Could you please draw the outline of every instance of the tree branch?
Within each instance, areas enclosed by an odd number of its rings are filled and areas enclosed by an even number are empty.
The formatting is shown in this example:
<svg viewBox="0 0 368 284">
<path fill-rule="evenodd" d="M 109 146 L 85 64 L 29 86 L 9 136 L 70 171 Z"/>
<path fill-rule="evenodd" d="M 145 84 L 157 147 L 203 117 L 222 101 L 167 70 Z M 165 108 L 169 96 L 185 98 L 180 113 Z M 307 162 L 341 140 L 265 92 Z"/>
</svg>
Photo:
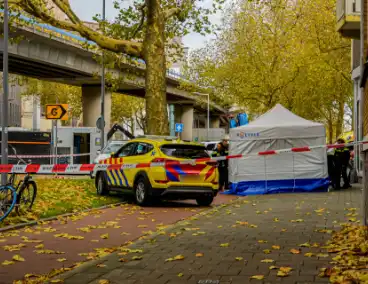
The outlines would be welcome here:
<svg viewBox="0 0 368 284">
<path fill-rule="evenodd" d="M 80 24 L 81 22 L 79 18 L 74 12 L 71 8 L 68 0 L 52 0 L 57 7 L 67 16 L 72 23 L 76 24 Z"/>
<path fill-rule="evenodd" d="M 32 0 L 23 0 L 16 3 L 19 8 L 32 15 L 44 22 L 61 29 L 78 32 L 80 35 L 88 40 L 92 41 L 102 48 L 113 52 L 122 53 L 132 56 L 142 58 L 142 44 L 137 42 L 125 40 L 120 40 L 105 36 L 98 32 L 93 30 L 82 23 L 77 16 L 73 16 L 74 12 L 64 3 L 62 6 L 61 0 L 52 0 L 60 2 L 61 7 L 64 7 L 69 15 L 76 23 L 66 21 L 58 20 L 42 9 L 42 7 L 35 5 Z"/>
<path fill-rule="evenodd" d="M 146 4 L 143 4 L 139 7 L 138 8 L 141 12 L 141 17 L 140 22 L 137 28 L 134 32 L 132 36 L 132 38 L 135 38 L 137 34 L 142 28 L 143 27 L 146 15 L 145 10 Z"/>
<path fill-rule="evenodd" d="M 165 20 L 166 20 L 174 16 L 180 15 L 179 14 L 180 12 L 180 8 L 176 7 L 178 8 L 173 8 L 165 10 L 164 12 L 164 16 Z"/>
</svg>

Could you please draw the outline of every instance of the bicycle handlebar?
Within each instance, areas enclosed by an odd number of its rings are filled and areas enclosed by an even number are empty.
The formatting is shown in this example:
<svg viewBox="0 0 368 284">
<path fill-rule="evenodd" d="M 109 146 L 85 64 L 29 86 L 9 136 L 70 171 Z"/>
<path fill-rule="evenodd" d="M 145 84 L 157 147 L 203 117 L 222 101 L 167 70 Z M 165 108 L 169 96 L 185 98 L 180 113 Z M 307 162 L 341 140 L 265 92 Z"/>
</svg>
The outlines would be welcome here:
<svg viewBox="0 0 368 284">
<path fill-rule="evenodd" d="M 30 159 L 28 163 L 22 158 L 18 157 L 17 152 L 15 148 L 16 147 L 14 147 L 10 144 L 9 143 L 9 147 L 11 147 L 12 151 L 13 149 L 14 154 L 18 160 L 17 166 L 18 165 L 21 163 L 25 164 L 26 165 L 31 164 L 31 160 Z"/>
</svg>

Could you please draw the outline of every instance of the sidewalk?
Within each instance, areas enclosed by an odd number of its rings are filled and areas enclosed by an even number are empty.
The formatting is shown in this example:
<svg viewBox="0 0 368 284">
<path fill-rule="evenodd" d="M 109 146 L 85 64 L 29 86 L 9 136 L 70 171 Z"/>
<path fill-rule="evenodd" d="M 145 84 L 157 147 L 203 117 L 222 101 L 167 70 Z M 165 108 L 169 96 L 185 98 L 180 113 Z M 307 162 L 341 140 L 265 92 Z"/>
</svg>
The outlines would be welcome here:
<svg viewBox="0 0 368 284">
<path fill-rule="evenodd" d="M 208 210 L 208 207 L 198 207 L 193 200 L 184 202 L 167 202 L 150 207 L 140 207 L 133 204 L 124 204 L 111 208 L 78 214 L 36 226 L 15 230 L 0 233 L 0 284 L 7 284 L 22 279 L 28 274 L 34 275 L 31 283 L 45 283 L 39 278 L 55 269 L 60 269 L 78 265 L 87 260 L 98 258 L 99 255 L 115 251 L 115 248 L 123 244 L 137 239 L 144 235 L 156 230 L 161 227 L 169 225 L 190 217 L 204 210 Z M 227 203 L 236 198 L 235 196 L 218 195 L 214 201 L 214 205 Z M 26 261 L 13 261 L 13 256 L 20 255 Z M 7 265 L 2 264 L 10 261 L 14 262 Z"/>
<path fill-rule="evenodd" d="M 330 232 L 318 232 L 325 229 L 339 229 L 339 223 L 347 221 L 347 208 L 360 207 L 361 189 L 351 189 L 346 191 L 327 193 L 295 194 L 252 196 L 221 208 L 209 211 L 202 215 L 154 237 L 150 241 L 142 240 L 128 248 L 142 250 L 144 252 L 133 252 L 122 248 L 120 253 L 115 253 L 97 261 L 83 265 L 75 270 L 59 276 L 57 279 L 64 279 L 66 283 L 124 283 L 128 284 L 137 283 L 159 284 L 172 283 L 219 283 L 223 284 L 252 283 L 328 283 L 328 279 L 318 277 L 319 268 L 328 267 L 330 257 L 321 247 L 330 237 Z M 270 269 L 270 266 L 291 267 L 292 271 L 285 277 L 277 277 L 278 269 Z M 250 279 L 257 274 L 263 280 Z M 304 255 L 311 252 L 314 256 Z"/>
</svg>

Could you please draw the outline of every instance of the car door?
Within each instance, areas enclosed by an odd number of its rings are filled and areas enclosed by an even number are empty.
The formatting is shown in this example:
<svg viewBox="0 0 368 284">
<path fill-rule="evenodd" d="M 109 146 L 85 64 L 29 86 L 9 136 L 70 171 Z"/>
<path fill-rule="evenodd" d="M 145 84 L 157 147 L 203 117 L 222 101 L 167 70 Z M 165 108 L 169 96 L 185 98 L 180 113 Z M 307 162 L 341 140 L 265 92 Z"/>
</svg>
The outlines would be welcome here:
<svg viewBox="0 0 368 284">
<path fill-rule="evenodd" d="M 113 187 L 124 188 L 129 187 L 129 184 L 128 179 L 126 173 L 124 169 L 113 169 L 111 170 L 107 170 L 106 173 L 107 173 L 107 177 L 108 185 Z M 113 157 L 109 159 L 109 164 L 114 164 L 129 163 L 129 159 L 132 154 L 134 151 L 136 146 L 136 142 L 130 142 L 132 143 L 128 143 L 122 147 L 120 149 Z"/>
<path fill-rule="evenodd" d="M 129 157 L 124 159 L 124 163 L 134 164 L 147 163 L 151 162 L 152 158 L 152 151 L 154 148 L 154 146 L 148 143 L 144 142 L 137 142 L 135 148 L 132 153 Z M 143 169 L 141 168 L 131 167 L 133 168 L 127 168 L 123 170 L 126 174 L 130 187 L 133 187 L 135 178 L 137 173 Z"/>
</svg>

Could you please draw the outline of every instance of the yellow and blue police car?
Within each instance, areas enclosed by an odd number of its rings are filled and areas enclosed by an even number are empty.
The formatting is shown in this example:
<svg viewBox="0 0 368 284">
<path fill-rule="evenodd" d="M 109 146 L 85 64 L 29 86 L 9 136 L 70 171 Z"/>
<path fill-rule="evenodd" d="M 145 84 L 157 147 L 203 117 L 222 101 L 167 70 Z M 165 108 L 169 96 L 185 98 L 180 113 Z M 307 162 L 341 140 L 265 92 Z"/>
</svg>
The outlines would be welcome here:
<svg viewBox="0 0 368 284">
<path fill-rule="evenodd" d="M 131 140 L 116 152 L 112 154 L 110 158 L 100 161 L 101 164 L 105 164 L 112 165 L 105 171 L 97 171 L 95 178 L 96 189 L 98 195 L 106 195 L 110 191 L 119 191 L 127 193 L 133 193 L 137 204 L 142 206 L 148 204 L 155 199 L 176 200 L 195 199 L 198 205 L 205 206 L 209 206 L 218 192 L 218 180 L 217 163 L 210 160 L 206 149 L 203 145 L 196 143 L 181 141 L 174 137 L 150 136 L 143 136 Z M 185 160 L 200 159 L 195 163 L 183 163 Z M 128 165 L 121 167 L 118 165 Z"/>
</svg>

